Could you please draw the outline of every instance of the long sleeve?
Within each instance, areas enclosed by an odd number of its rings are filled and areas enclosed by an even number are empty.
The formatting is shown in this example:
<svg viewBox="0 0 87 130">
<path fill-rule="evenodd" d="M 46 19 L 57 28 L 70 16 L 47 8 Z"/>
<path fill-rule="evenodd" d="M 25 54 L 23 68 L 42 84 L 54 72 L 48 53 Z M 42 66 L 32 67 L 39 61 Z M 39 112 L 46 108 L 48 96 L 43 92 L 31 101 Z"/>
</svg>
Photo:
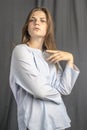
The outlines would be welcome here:
<svg viewBox="0 0 87 130">
<path fill-rule="evenodd" d="M 38 70 L 36 64 L 35 66 L 34 59 L 31 51 L 30 53 L 25 47 L 19 48 L 16 47 L 13 52 L 12 56 L 11 65 L 11 73 L 15 73 L 14 74 L 14 78 L 17 85 L 18 84 L 20 86 L 30 94 L 34 96 L 36 98 L 38 98 L 44 100 L 49 100 L 58 104 L 62 101 L 60 101 L 61 99 L 60 94 L 56 89 L 51 87 L 49 81 L 44 76 L 40 74 Z M 13 77 L 12 74 L 10 74 L 10 83 L 11 85 L 13 81 Z"/>
<path fill-rule="evenodd" d="M 74 65 L 73 70 L 67 63 L 66 66 L 64 70 L 64 72 L 62 69 L 60 65 L 59 66 L 59 72 L 58 72 L 55 84 L 55 87 L 61 94 L 66 95 L 70 94 L 72 90 L 72 89 L 74 86 L 80 72 L 76 65 Z"/>
</svg>

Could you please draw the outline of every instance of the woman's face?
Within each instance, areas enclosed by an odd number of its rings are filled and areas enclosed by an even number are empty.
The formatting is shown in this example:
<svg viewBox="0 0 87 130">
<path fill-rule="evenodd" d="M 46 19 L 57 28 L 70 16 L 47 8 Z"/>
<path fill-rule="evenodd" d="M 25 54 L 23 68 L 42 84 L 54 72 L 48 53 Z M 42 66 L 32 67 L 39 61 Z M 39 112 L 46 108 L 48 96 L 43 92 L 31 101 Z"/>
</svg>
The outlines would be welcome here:
<svg viewBox="0 0 87 130">
<path fill-rule="evenodd" d="M 29 34 L 31 37 L 32 38 L 39 37 L 44 38 L 46 34 L 47 30 L 47 21 L 46 14 L 42 11 L 35 11 L 30 17 L 28 26 L 28 30 Z"/>
</svg>

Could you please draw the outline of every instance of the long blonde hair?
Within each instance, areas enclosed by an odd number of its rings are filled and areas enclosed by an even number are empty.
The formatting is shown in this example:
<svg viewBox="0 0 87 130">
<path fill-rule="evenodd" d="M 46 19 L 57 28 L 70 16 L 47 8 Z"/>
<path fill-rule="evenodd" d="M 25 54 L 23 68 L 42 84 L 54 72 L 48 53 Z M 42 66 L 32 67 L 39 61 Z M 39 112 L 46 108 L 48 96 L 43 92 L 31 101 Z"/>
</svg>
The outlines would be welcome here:
<svg viewBox="0 0 87 130">
<path fill-rule="evenodd" d="M 48 49 L 55 50 L 56 48 L 55 40 L 54 35 L 54 28 L 52 18 L 50 12 L 49 13 L 48 9 L 41 7 L 43 8 L 40 7 L 36 7 L 38 8 L 33 8 L 29 13 L 26 20 L 24 25 L 22 29 L 22 37 L 21 42 L 26 44 L 30 39 L 31 36 L 30 35 L 28 32 L 28 26 L 29 20 L 32 14 L 37 11 L 43 11 L 45 14 L 47 19 L 47 23 L 48 27 L 47 26 L 47 31 L 44 41 L 43 45 L 43 49 Z"/>
</svg>

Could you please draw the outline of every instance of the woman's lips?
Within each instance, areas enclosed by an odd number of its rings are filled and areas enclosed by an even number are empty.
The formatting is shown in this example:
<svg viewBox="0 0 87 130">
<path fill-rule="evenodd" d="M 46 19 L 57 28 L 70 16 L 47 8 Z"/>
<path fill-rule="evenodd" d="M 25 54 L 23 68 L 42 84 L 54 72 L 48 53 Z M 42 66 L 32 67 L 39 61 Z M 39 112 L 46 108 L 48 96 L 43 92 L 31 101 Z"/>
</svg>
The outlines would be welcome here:
<svg viewBox="0 0 87 130">
<path fill-rule="evenodd" d="M 37 27 L 35 27 L 34 30 L 41 30 Z"/>
</svg>

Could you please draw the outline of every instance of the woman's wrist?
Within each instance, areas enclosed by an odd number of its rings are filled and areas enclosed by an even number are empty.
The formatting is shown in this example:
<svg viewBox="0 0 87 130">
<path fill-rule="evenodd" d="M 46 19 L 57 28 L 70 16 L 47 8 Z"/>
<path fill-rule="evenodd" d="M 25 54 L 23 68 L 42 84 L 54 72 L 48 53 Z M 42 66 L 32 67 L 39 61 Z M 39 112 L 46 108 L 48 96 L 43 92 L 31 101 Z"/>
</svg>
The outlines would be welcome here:
<svg viewBox="0 0 87 130">
<path fill-rule="evenodd" d="M 68 61 L 68 65 L 73 68 L 74 60 L 73 55 L 71 53 L 70 59 Z"/>
</svg>

